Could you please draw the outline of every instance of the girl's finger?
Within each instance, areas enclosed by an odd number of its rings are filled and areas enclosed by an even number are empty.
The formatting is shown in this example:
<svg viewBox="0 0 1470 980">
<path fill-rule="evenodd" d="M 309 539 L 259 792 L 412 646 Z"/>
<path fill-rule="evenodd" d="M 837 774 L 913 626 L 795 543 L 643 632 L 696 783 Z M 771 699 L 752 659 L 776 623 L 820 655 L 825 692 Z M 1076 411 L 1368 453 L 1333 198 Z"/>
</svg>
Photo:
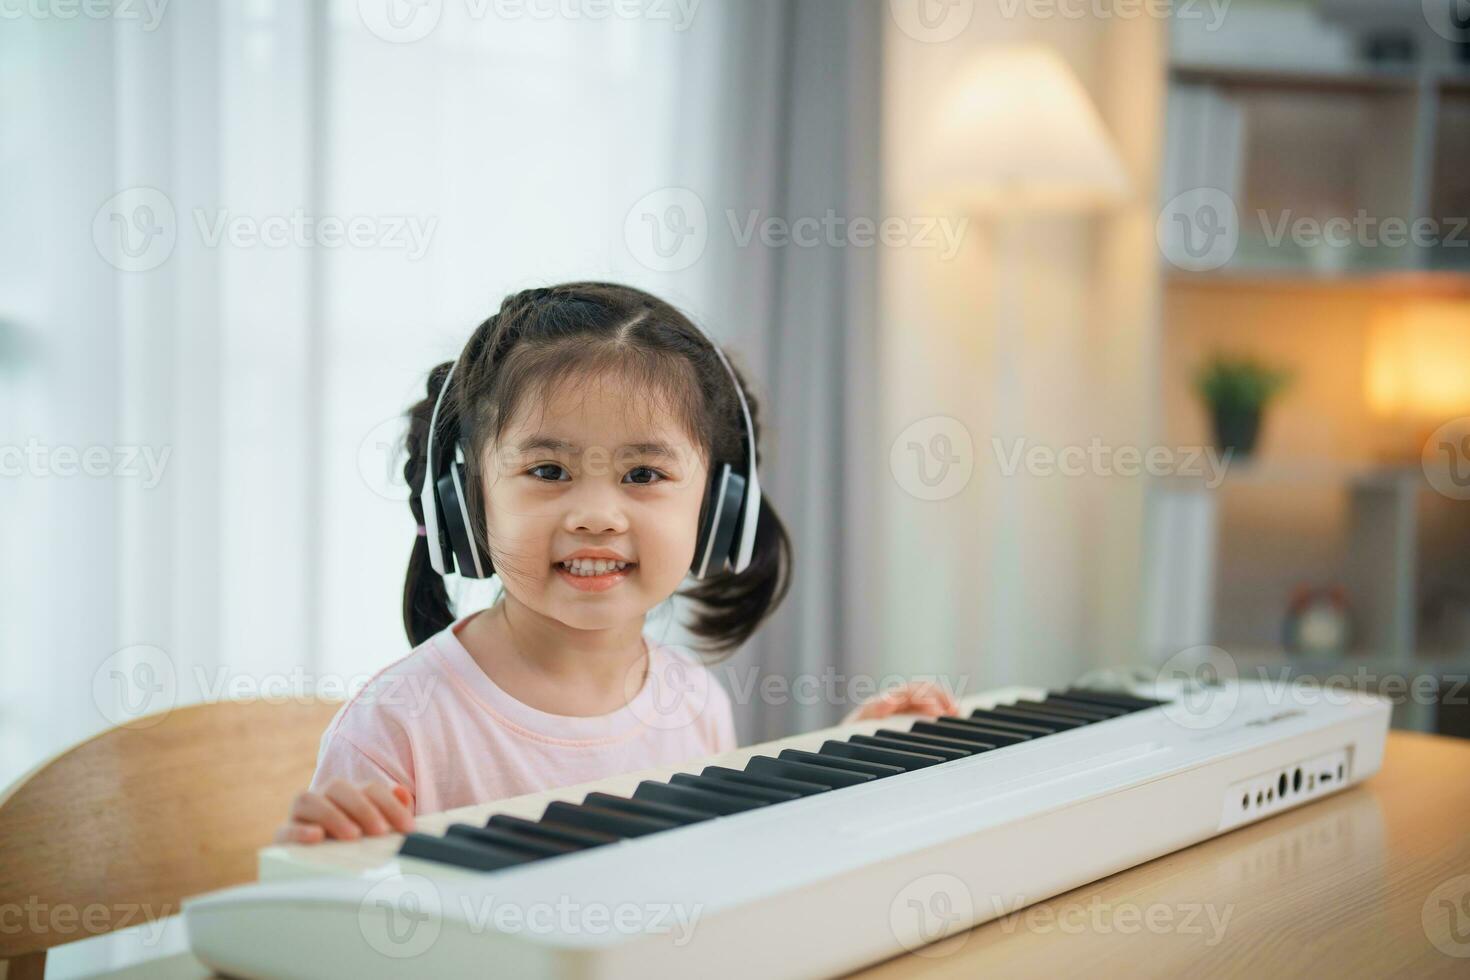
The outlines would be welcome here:
<svg viewBox="0 0 1470 980">
<path fill-rule="evenodd" d="M 325 837 L 325 832 L 321 825 L 301 822 L 293 820 L 277 830 L 275 837 L 276 843 L 295 843 L 308 844 L 321 842 Z"/>
<path fill-rule="evenodd" d="M 387 833 L 388 825 L 376 807 L 358 787 L 345 780 L 334 780 L 325 787 L 327 797 L 344 811 L 365 834 L 372 835 Z"/>
<path fill-rule="evenodd" d="M 318 793 L 309 792 L 298 795 L 294 802 L 290 814 L 291 819 L 297 822 L 317 824 L 323 828 L 326 835 L 340 839 L 354 839 L 360 836 L 360 831 L 356 824 L 339 808 L 330 800 Z"/>
<path fill-rule="evenodd" d="M 401 833 L 407 833 L 412 830 L 413 818 L 411 811 L 395 793 L 394 789 L 383 783 L 371 783 L 364 790 L 370 802 L 374 804 L 393 829 Z"/>
</svg>

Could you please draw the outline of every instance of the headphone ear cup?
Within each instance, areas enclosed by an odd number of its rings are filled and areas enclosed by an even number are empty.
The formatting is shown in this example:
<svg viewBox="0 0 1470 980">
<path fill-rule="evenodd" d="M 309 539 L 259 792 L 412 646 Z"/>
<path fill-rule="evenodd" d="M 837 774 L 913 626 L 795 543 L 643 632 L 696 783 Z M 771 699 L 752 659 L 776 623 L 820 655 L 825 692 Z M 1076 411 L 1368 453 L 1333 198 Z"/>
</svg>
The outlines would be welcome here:
<svg viewBox="0 0 1470 980">
<path fill-rule="evenodd" d="M 450 464 L 450 471 L 439 478 L 437 485 L 439 498 L 442 504 L 441 514 L 444 519 L 444 530 L 454 557 L 455 570 L 464 578 L 488 578 L 493 571 L 487 556 L 481 556 L 474 540 L 465 503 L 464 484 L 464 464 L 457 461 Z"/>
<path fill-rule="evenodd" d="M 733 560 L 731 552 L 740 522 L 745 486 L 745 478 L 734 472 L 729 464 L 721 464 L 719 470 L 711 476 L 703 510 L 702 520 L 690 573 L 698 580 L 724 571 L 728 562 Z"/>
</svg>

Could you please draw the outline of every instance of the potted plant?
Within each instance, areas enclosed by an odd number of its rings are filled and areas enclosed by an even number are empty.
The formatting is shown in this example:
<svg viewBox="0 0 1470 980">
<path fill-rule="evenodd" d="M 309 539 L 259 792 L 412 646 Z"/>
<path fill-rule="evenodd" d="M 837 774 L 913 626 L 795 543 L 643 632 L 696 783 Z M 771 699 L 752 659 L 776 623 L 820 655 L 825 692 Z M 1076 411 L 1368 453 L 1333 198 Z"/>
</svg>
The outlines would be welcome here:
<svg viewBox="0 0 1470 980">
<path fill-rule="evenodd" d="M 1264 406 L 1287 385 L 1290 379 L 1290 371 L 1269 366 L 1251 357 L 1226 355 L 1216 353 L 1201 366 L 1196 377 L 1196 388 L 1209 410 L 1218 448 L 1232 453 L 1235 458 L 1248 457 L 1253 451 L 1258 435 Z"/>
</svg>

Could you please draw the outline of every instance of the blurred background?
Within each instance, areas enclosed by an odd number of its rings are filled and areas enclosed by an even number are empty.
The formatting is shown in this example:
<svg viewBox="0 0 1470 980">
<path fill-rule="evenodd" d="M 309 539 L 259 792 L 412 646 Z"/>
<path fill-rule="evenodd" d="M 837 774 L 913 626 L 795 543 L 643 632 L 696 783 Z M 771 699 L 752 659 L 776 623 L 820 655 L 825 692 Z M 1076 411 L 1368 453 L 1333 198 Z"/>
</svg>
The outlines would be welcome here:
<svg viewBox="0 0 1470 980">
<path fill-rule="evenodd" d="M 678 303 L 725 344 L 750 375 L 766 424 L 762 481 L 794 533 L 798 568 L 788 604 L 749 646 L 716 670 L 734 697 L 742 744 L 832 723 L 884 677 L 939 674 L 962 694 L 1010 683 L 1057 685 L 1100 670 L 1315 677 L 1394 696 L 1395 725 L 1470 734 L 1470 170 L 1470 11 L 1458 0 L 611 0 L 28 0 L 0 7 L 0 551 L 0 783 L 104 727 L 202 698 L 344 694 L 408 650 L 399 605 L 414 530 L 401 477 L 402 411 L 508 291 L 582 277 L 628 281 Z M 660 610 L 651 630 L 678 639 L 677 611 Z M 489 595 L 456 586 L 463 614 Z"/>
</svg>

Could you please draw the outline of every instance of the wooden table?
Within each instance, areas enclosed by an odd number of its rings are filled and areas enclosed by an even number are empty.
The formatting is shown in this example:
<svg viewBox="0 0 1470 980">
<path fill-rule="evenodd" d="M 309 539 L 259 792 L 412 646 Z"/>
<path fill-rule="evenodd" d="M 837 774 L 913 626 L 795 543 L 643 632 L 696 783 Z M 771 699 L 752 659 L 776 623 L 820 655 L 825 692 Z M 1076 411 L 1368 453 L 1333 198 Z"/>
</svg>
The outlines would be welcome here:
<svg viewBox="0 0 1470 980">
<path fill-rule="evenodd" d="M 1470 741 L 1397 731 L 1390 732 L 1382 771 L 1363 785 L 1128 870 L 854 974 L 866 980 L 1004 975 L 1229 976 L 1470 976 Z M 209 972 L 185 952 L 104 975 L 112 977 L 208 978 Z"/>
</svg>

